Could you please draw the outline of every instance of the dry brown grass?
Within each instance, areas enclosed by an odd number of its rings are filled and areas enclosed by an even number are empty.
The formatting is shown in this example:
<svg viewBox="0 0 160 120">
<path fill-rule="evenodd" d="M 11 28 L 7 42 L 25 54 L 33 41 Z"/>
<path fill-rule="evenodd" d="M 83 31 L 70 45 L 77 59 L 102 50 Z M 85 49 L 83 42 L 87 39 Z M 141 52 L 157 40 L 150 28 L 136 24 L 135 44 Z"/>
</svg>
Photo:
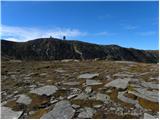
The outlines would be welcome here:
<svg viewBox="0 0 160 120">
<path fill-rule="evenodd" d="M 139 103 L 143 108 L 150 109 L 155 112 L 158 112 L 159 110 L 159 103 L 152 102 L 141 98 L 138 98 Z"/>
</svg>

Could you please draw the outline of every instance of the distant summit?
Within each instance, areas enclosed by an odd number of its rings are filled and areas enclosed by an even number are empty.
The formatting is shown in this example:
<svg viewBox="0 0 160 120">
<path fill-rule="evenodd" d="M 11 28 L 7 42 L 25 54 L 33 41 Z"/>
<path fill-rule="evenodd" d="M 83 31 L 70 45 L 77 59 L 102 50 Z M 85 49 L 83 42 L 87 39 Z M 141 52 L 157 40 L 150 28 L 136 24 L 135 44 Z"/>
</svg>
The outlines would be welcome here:
<svg viewBox="0 0 160 120">
<path fill-rule="evenodd" d="M 49 38 L 41 38 L 24 42 L 14 42 L 5 40 L 1 40 L 1 53 L 2 59 L 9 59 L 30 60 L 53 60 L 74 59 L 79 59 L 83 60 L 90 59 L 96 59 L 117 60 L 137 61 L 138 62 L 157 63 L 159 59 L 159 57 L 158 50 L 140 50 L 131 48 L 127 48 L 121 47 L 117 45 L 100 45 L 89 43 L 78 41 L 65 40 L 66 38 L 64 40 L 51 37 Z"/>
</svg>

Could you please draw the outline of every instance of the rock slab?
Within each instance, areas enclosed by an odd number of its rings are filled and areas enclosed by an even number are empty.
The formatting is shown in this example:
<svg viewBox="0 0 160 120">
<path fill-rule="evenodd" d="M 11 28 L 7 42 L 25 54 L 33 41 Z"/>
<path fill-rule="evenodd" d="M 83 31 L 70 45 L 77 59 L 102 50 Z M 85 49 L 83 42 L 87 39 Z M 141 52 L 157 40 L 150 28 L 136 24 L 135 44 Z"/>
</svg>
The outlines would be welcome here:
<svg viewBox="0 0 160 120">
<path fill-rule="evenodd" d="M 25 95 L 20 95 L 20 96 L 16 102 L 22 104 L 29 105 L 31 103 L 32 99 L 29 97 Z"/>
<path fill-rule="evenodd" d="M 38 88 L 35 89 L 30 91 L 32 93 L 40 95 L 44 95 L 49 96 L 55 93 L 58 89 L 56 86 L 50 85 L 46 85 L 48 86 L 45 86 Z"/>
<path fill-rule="evenodd" d="M 1 107 L 1 119 L 17 119 L 22 115 L 23 111 L 13 111 L 11 108 L 7 107 Z"/>
<path fill-rule="evenodd" d="M 65 100 L 61 101 L 55 104 L 55 107 L 52 109 L 54 110 L 52 110 L 46 114 L 41 117 L 41 119 L 71 119 L 74 115 L 75 111 L 72 107 L 69 101 Z"/>
</svg>

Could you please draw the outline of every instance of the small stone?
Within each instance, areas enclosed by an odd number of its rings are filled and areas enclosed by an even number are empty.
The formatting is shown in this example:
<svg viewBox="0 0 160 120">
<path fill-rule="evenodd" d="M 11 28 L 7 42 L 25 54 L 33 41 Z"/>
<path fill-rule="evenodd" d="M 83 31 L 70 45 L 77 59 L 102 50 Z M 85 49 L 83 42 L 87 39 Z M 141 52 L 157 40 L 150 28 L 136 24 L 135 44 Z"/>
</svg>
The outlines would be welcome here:
<svg viewBox="0 0 160 120">
<path fill-rule="evenodd" d="M 48 74 L 46 73 L 41 73 L 40 76 L 46 76 Z"/>
<path fill-rule="evenodd" d="M 101 105 L 95 105 L 92 107 L 97 108 L 99 108 L 103 106 Z"/>
<path fill-rule="evenodd" d="M 87 73 L 83 74 L 78 76 L 79 80 L 81 78 L 87 79 L 91 79 L 96 77 L 100 75 L 96 73 L 95 74 Z"/>
<path fill-rule="evenodd" d="M 81 107 L 79 105 L 73 104 L 72 107 L 76 109 Z"/>
<path fill-rule="evenodd" d="M 54 71 L 61 73 L 65 72 L 66 71 L 61 69 L 57 69 Z"/>
<path fill-rule="evenodd" d="M 20 94 L 20 96 L 16 102 L 22 104 L 29 105 L 31 103 L 32 99 L 31 98 L 27 96 L 22 94 L 21 96 Z"/>
<path fill-rule="evenodd" d="M 55 100 L 51 100 L 50 103 L 53 104 L 59 101 L 56 99 Z"/>
<path fill-rule="evenodd" d="M 96 100 L 99 100 L 105 103 L 107 103 L 108 99 L 109 99 L 109 96 L 105 95 L 107 94 L 97 93 L 96 98 Z"/>
<path fill-rule="evenodd" d="M 110 111 L 115 111 L 117 109 L 113 107 L 112 108 L 111 106 Z"/>
<path fill-rule="evenodd" d="M 88 86 L 87 88 L 86 86 L 85 92 L 87 93 L 91 93 L 92 91 L 92 87 Z"/>
<path fill-rule="evenodd" d="M 71 99 L 77 96 L 77 94 L 72 94 L 74 95 L 70 95 L 66 98 L 68 99 Z"/>
<path fill-rule="evenodd" d="M 65 98 L 61 96 L 60 95 L 59 100 L 63 100 Z"/>
<path fill-rule="evenodd" d="M 66 85 L 72 85 L 70 86 L 78 85 L 81 83 L 79 82 L 66 82 L 61 84 Z"/>
<path fill-rule="evenodd" d="M 147 113 L 144 113 L 144 119 L 157 119 L 155 117 Z"/>
<path fill-rule="evenodd" d="M 86 80 L 86 85 L 101 85 L 102 83 L 100 81 L 96 80 Z"/>
<path fill-rule="evenodd" d="M 82 93 L 80 94 L 75 98 L 73 99 L 77 100 L 77 99 L 81 100 L 85 100 L 89 97 L 86 93 Z"/>
<path fill-rule="evenodd" d="M 82 112 L 79 113 L 78 118 L 83 118 L 84 119 L 88 118 L 92 118 L 94 113 L 97 112 L 93 109 L 88 107 L 85 107 Z"/>
</svg>

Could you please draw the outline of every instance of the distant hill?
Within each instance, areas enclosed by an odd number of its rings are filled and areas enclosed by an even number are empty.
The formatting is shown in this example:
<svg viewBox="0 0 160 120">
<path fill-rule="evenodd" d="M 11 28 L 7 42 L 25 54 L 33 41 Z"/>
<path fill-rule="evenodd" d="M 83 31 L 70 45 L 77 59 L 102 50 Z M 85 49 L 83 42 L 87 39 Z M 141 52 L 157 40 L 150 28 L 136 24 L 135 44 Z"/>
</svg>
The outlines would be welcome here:
<svg viewBox="0 0 160 120">
<path fill-rule="evenodd" d="M 2 59 L 10 59 L 31 60 L 52 60 L 73 59 L 95 59 L 95 58 L 111 60 L 120 60 L 135 61 L 140 62 L 157 63 L 159 59 L 159 57 L 158 50 L 141 50 L 130 48 L 126 48 L 115 45 L 100 45 L 89 43 L 78 41 L 63 40 L 55 38 L 40 38 L 38 39 L 32 40 L 25 42 L 14 42 L 5 40 L 1 40 L 1 53 Z"/>
</svg>

